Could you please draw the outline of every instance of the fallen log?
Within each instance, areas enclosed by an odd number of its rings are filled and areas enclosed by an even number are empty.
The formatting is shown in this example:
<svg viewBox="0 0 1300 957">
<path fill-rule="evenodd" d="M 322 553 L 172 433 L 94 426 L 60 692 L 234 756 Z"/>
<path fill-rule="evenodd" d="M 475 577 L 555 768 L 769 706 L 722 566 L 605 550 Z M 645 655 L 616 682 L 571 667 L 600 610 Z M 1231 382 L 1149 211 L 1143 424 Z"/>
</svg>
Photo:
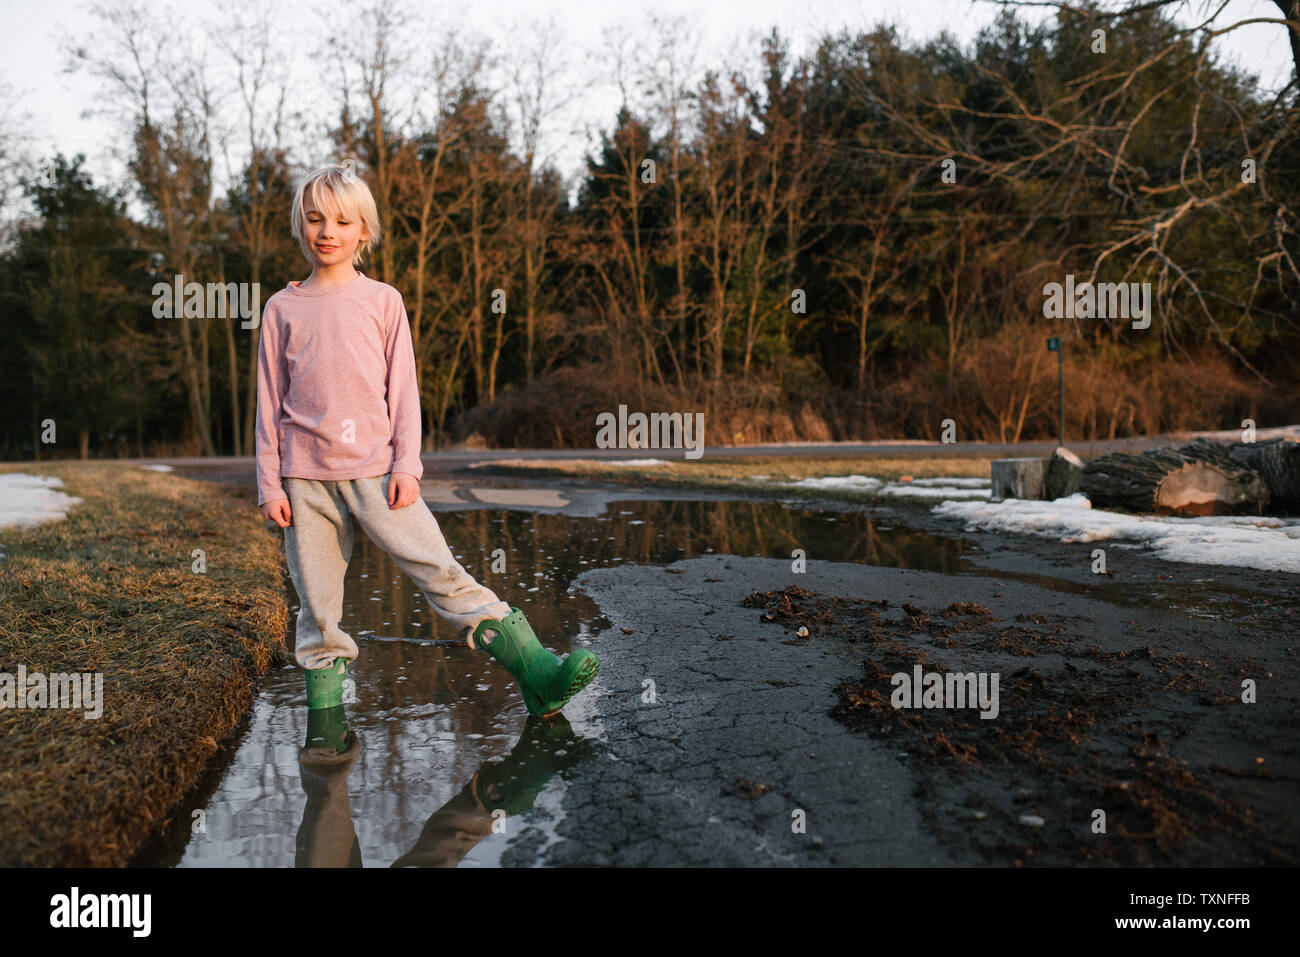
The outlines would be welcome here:
<svg viewBox="0 0 1300 957">
<path fill-rule="evenodd" d="M 1233 461 L 1226 446 L 1203 438 L 1178 449 L 1154 449 L 1139 454 L 1113 453 L 1097 457 L 1085 465 L 1081 487 L 1094 507 L 1119 509 L 1134 512 L 1193 516 L 1215 514 L 1262 513 L 1269 502 L 1269 488 L 1259 472 Z"/>
<path fill-rule="evenodd" d="M 1229 457 L 1234 463 L 1253 470 L 1261 475 L 1269 490 L 1270 508 L 1274 513 L 1287 514 L 1300 513 L 1300 443 L 1291 438 L 1281 438 L 1257 443 L 1238 443 L 1229 450 Z"/>
</svg>

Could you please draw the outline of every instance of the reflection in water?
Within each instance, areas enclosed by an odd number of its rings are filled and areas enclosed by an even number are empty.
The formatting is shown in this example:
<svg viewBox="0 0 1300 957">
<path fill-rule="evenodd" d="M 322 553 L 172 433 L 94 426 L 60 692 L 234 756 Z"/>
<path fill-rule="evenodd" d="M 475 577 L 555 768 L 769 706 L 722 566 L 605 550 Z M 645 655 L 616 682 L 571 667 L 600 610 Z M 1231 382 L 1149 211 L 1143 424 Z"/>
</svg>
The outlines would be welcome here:
<svg viewBox="0 0 1300 957">
<path fill-rule="evenodd" d="M 455 867 L 472 848 L 490 833 L 505 833 L 510 819 L 531 810 L 541 790 L 560 772 L 596 755 L 599 747 L 594 741 L 577 736 L 562 714 L 548 720 L 530 715 L 518 743 L 504 760 L 484 765 L 455 797 L 438 809 L 426 822 L 414 847 L 391 866 Z"/>
<path fill-rule="evenodd" d="M 345 582 L 343 629 L 357 641 L 361 653 L 348 670 L 356 685 L 356 701 L 343 706 L 356 738 L 335 761 L 299 761 L 299 748 L 309 733 L 302 674 L 292 666 L 269 674 L 233 750 L 213 767 L 169 828 L 138 855 L 134 863 L 152 866 L 283 866 L 320 862 L 340 866 L 442 863 L 494 865 L 508 841 L 529 828 L 548 838 L 560 811 L 565 766 L 594 754 L 600 736 L 599 701 L 606 692 L 599 677 L 564 709 L 568 723 L 537 727 L 529 719 L 515 682 L 485 653 L 471 650 L 430 607 L 413 583 L 359 531 Z M 956 572 L 969 570 L 961 541 L 895 527 L 881 527 L 865 512 L 790 510 L 780 503 L 733 501 L 617 502 L 600 518 L 494 510 L 442 512 L 437 517 L 458 560 L 506 601 L 523 609 L 544 644 L 562 656 L 608 627 L 591 598 L 567 590 L 582 571 L 627 562 L 652 565 L 712 553 L 784 558 L 801 547 L 809 558 Z M 506 834 L 492 830 L 492 809 L 511 815 Z"/>
<path fill-rule="evenodd" d="M 361 850 L 351 818 L 347 790 L 347 778 L 361 750 L 360 740 L 347 725 L 345 706 L 340 705 L 334 708 L 308 710 L 307 740 L 299 756 L 301 780 L 306 799 L 302 822 L 296 837 L 295 865 L 299 867 L 361 867 Z"/>
<path fill-rule="evenodd" d="M 557 774 L 595 755 L 599 747 L 592 741 L 578 737 L 567 720 L 561 715 L 547 721 L 530 715 L 518 742 L 505 759 L 480 766 L 463 789 L 429 816 L 412 848 L 392 863 L 393 867 L 456 867 L 476 845 L 492 833 L 507 834 L 510 820 L 531 810 L 540 792 Z M 351 815 L 346 781 L 361 750 L 360 740 L 347 726 L 344 706 L 309 712 L 307 740 L 299 755 L 301 779 L 307 802 L 296 838 L 295 867 L 362 867 L 362 853 Z"/>
<path fill-rule="evenodd" d="M 872 515 L 861 511 L 827 512 L 788 509 L 778 503 L 722 501 L 616 502 L 609 514 L 595 519 L 514 511 L 466 511 L 440 514 L 438 520 L 457 559 L 505 601 L 524 610 L 544 644 L 563 654 L 574 646 L 564 637 L 575 631 L 587 635 L 597 612 L 588 599 L 567 593 L 568 584 L 586 569 L 621 563 L 658 564 L 714 553 L 789 559 L 794 548 L 803 548 L 808 558 L 953 572 L 967 570 L 963 541 L 892 526 L 879 527 Z M 359 533 L 345 587 L 344 626 L 356 638 L 428 640 L 462 644 L 454 628 L 431 611 L 422 594 L 365 535 Z M 360 667 L 373 650 L 368 646 L 355 664 Z"/>
</svg>

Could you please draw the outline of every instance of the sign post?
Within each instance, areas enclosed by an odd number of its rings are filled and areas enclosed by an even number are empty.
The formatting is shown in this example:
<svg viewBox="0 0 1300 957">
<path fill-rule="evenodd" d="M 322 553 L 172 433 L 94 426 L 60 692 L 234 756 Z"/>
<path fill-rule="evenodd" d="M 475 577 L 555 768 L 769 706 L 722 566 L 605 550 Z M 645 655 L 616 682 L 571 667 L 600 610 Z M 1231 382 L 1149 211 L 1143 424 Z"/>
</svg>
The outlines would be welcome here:
<svg viewBox="0 0 1300 957">
<path fill-rule="evenodd" d="M 1047 339 L 1047 350 L 1056 352 L 1058 356 L 1058 385 L 1059 407 L 1059 445 L 1064 447 L 1064 397 L 1063 374 L 1063 356 L 1061 346 L 1061 341 L 1059 337 L 1052 337 Z"/>
</svg>

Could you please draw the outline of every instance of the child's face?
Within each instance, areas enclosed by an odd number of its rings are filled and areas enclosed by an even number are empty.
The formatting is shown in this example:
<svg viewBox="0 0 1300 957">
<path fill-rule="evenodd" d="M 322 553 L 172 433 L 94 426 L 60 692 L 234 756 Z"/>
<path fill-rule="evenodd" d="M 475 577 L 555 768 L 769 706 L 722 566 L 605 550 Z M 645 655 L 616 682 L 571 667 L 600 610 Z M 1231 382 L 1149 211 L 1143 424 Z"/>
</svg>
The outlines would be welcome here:
<svg viewBox="0 0 1300 957">
<path fill-rule="evenodd" d="M 303 197 L 306 227 L 305 232 L 312 257 L 317 266 L 325 267 L 351 263 L 359 243 L 368 238 L 368 233 L 359 221 L 351 219 L 341 211 L 332 216 L 316 207 L 309 194 Z"/>
</svg>

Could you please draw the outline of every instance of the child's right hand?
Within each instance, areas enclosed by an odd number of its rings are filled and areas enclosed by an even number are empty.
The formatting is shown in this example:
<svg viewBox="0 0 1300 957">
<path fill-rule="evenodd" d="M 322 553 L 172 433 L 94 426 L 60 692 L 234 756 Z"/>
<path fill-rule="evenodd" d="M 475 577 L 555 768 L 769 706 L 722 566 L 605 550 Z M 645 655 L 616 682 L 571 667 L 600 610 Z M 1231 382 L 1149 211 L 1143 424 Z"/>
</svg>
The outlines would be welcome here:
<svg viewBox="0 0 1300 957">
<path fill-rule="evenodd" d="M 268 501 L 261 506 L 261 511 L 265 519 L 273 521 L 281 528 L 291 525 L 291 508 L 288 498 Z"/>
</svg>

